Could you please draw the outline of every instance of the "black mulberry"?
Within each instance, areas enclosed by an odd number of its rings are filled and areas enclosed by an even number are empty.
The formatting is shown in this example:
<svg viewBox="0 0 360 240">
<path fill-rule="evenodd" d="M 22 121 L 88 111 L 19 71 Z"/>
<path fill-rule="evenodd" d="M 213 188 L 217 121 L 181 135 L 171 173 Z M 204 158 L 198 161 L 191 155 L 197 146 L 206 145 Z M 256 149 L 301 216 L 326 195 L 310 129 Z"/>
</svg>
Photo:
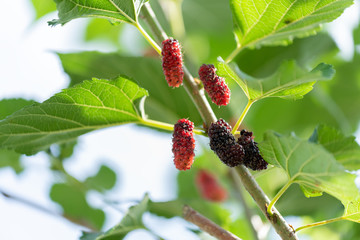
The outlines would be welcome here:
<svg viewBox="0 0 360 240">
<path fill-rule="evenodd" d="M 243 164 L 247 167 L 253 170 L 262 170 L 266 169 L 268 164 L 263 158 L 260 153 L 259 149 L 256 142 L 253 139 L 253 133 L 249 132 L 244 129 L 241 132 L 241 136 L 239 137 L 237 142 L 242 146 L 245 152 L 245 155 Z"/>
<path fill-rule="evenodd" d="M 215 123 L 211 124 L 208 130 L 208 135 L 210 139 L 210 148 L 215 152 L 222 162 L 230 167 L 234 167 L 238 165 L 243 163 L 245 151 L 241 145 L 237 143 L 235 137 L 231 133 L 231 126 L 222 119 L 220 119 Z"/>
</svg>

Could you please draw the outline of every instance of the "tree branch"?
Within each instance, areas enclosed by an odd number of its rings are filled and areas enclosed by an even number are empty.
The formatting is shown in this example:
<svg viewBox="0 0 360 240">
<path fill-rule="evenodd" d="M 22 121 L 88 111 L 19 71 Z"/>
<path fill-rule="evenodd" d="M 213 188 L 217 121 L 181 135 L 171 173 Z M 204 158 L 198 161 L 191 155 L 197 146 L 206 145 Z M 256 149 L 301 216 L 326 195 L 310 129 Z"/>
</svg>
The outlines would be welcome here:
<svg viewBox="0 0 360 240">
<path fill-rule="evenodd" d="M 289 225 L 277 210 L 277 209 L 273 207 L 272 210 L 273 215 L 271 216 L 267 213 L 267 208 L 270 202 L 270 200 L 257 183 L 251 174 L 245 166 L 241 165 L 234 168 L 240 178 L 241 181 L 256 203 L 272 225 L 275 229 L 282 239 L 290 240 L 294 240 L 298 239 L 293 228 Z"/>
<path fill-rule="evenodd" d="M 254 214 L 253 213 L 246 202 L 245 197 L 244 199 L 241 183 L 239 177 L 237 176 L 237 172 L 232 169 L 231 170 L 229 173 L 230 177 L 235 189 L 237 190 L 237 198 L 242 205 L 244 209 L 245 215 L 252 233 L 254 240 L 258 240 L 259 238 L 256 229 L 251 220 L 252 220 Z"/>
<path fill-rule="evenodd" d="M 266 195 L 262 190 L 248 170 L 242 165 L 235 168 L 240 178 L 246 189 L 250 194 L 253 198 L 261 210 L 265 215 L 275 229 L 278 234 L 284 239 L 298 239 L 293 230 L 286 222 L 279 212 L 274 208 L 273 209 L 274 214 L 270 217 L 267 213 L 267 207 L 270 201 Z M 213 122 L 217 120 L 216 116 L 211 108 L 209 103 L 205 97 L 203 90 L 200 90 L 194 79 L 187 69 L 185 67 L 184 70 L 185 74 L 184 79 L 184 86 L 186 90 L 196 106 L 205 124 L 208 126 Z M 166 35 L 160 25 L 161 24 L 150 24 L 153 22 L 157 22 L 155 15 L 146 14 L 147 11 L 152 11 L 149 3 L 146 3 L 142 8 L 142 12 L 144 17 L 149 24 L 148 24 L 154 34 L 162 38 L 161 40 L 165 40 L 164 37 Z"/>
<path fill-rule="evenodd" d="M 220 240 L 241 240 L 241 239 L 229 232 L 225 230 L 216 224 L 187 205 L 186 204 L 183 208 L 183 215 L 184 219 L 194 224 L 204 231 L 215 237 Z"/>
</svg>

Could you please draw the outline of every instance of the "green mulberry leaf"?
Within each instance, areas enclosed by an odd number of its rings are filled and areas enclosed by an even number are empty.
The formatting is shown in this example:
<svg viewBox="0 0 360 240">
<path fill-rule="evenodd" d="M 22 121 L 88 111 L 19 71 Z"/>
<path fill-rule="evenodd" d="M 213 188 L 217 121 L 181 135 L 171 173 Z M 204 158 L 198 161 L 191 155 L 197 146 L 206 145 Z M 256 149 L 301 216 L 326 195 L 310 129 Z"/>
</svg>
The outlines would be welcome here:
<svg viewBox="0 0 360 240">
<path fill-rule="evenodd" d="M 309 1 L 297 0 L 288 1 L 274 0 L 269 1 L 263 0 L 230 0 L 230 5 L 232 10 L 234 22 L 234 30 L 238 43 L 238 50 L 247 47 L 259 47 L 265 45 L 287 45 L 292 42 L 293 38 L 298 37 L 306 37 L 315 34 L 320 28 L 320 24 L 332 21 L 341 15 L 345 8 L 349 7 L 354 2 L 351 0 L 307 0 Z"/>
<path fill-rule="evenodd" d="M 320 196 L 322 192 L 328 193 L 341 201 L 345 208 L 344 215 L 339 218 L 352 221 L 360 222 L 360 195 L 359 190 L 355 184 L 355 175 L 346 172 L 344 167 L 338 163 L 334 156 L 321 145 L 305 140 L 298 139 L 294 136 L 281 136 L 271 132 L 267 132 L 264 137 L 264 141 L 259 145 L 262 155 L 267 162 L 282 169 L 288 175 L 288 182 L 283 189 L 287 189 L 293 182 L 299 184 L 306 197 L 313 197 Z"/>
<path fill-rule="evenodd" d="M 136 24 L 138 20 L 139 13 L 142 6 L 147 0 L 55 0 L 59 14 L 58 13 L 59 19 L 56 19 L 49 22 L 49 25 L 54 26 L 58 24 L 64 25 L 66 23 L 72 20 L 77 18 L 88 17 L 96 17 L 103 18 L 107 19 L 111 21 L 115 21 L 126 22 L 132 24 Z"/>
<path fill-rule="evenodd" d="M 351 170 L 356 170 L 360 169 L 360 146 L 356 141 L 354 136 L 347 137 L 336 129 L 325 125 L 319 125 L 315 130 L 313 134 L 309 140 L 320 144 L 324 147 L 335 157 L 337 161 L 343 165 L 346 169 Z"/>
<path fill-rule="evenodd" d="M 148 210 L 149 198 L 147 194 L 146 194 L 143 199 L 140 203 L 131 207 L 130 208 L 119 224 L 118 224 L 104 233 L 101 234 L 96 237 L 95 240 L 120 240 L 122 239 L 130 232 L 137 229 L 145 229 L 145 227 L 142 221 L 142 217 L 144 213 Z"/>
<path fill-rule="evenodd" d="M 311 91 L 316 81 L 323 80 L 328 80 L 332 78 L 335 72 L 331 65 L 321 63 L 310 72 L 301 68 L 293 61 L 285 61 L 274 74 L 265 78 L 255 78 L 248 75 L 243 72 L 234 65 L 234 71 L 230 66 L 223 62 L 217 62 L 216 66 L 218 75 L 228 79 L 233 79 L 242 89 L 250 101 L 255 101 L 269 97 L 277 97 L 291 99 L 300 99 L 307 93 Z"/>
<path fill-rule="evenodd" d="M 0 121 L 0 148 L 6 148 L 13 149 L 20 153 L 33 154 L 37 152 L 48 148 L 51 144 L 65 142 L 73 139 L 88 132 L 98 129 L 122 124 L 139 122 L 141 118 L 138 113 L 135 102 L 147 95 L 147 91 L 141 88 L 135 83 L 125 77 L 119 77 L 113 80 L 95 79 L 91 81 L 85 81 L 73 87 L 64 90 L 42 103 L 37 103 L 19 110 L 4 120 Z"/>
</svg>

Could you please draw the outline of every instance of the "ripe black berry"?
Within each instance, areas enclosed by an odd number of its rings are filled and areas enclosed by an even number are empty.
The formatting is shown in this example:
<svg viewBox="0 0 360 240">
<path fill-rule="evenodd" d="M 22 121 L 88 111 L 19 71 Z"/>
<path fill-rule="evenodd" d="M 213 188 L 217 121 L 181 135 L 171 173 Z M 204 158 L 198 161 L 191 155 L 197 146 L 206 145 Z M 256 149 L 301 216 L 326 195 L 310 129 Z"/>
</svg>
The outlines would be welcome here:
<svg viewBox="0 0 360 240">
<path fill-rule="evenodd" d="M 257 144 L 253 139 L 253 133 L 249 132 L 244 129 L 241 132 L 241 136 L 239 137 L 237 142 L 242 146 L 245 151 L 245 155 L 243 164 L 247 167 L 253 170 L 261 170 L 266 169 L 268 164 L 263 158 L 260 153 L 258 146 L 257 148 Z"/>
<path fill-rule="evenodd" d="M 208 130 L 208 135 L 210 139 L 210 148 L 215 152 L 222 162 L 230 167 L 234 167 L 238 165 L 243 163 L 244 155 L 245 153 L 243 148 L 240 144 L 236 143 L 236 139 L 231 133 L 231 126 L 222 119 L 220 119 L 216 122 L 211 124 Z"/>
</svg>

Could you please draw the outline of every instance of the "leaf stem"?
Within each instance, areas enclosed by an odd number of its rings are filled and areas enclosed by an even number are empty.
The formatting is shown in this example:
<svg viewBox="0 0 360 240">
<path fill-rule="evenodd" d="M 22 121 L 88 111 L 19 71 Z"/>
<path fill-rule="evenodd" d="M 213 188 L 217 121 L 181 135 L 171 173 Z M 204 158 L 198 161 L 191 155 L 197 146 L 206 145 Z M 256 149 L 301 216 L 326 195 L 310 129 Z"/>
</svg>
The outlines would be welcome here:
<svg viewBox="0 0 360 240">
<path fill-rule="evenodd" d="M 232 132 L 232 134 L 234 134 L 238 131 L 237 130 L 241 124 L 246 115 L 254 101 L 250 100 L 249 100 L 242 113 L 238 120 L 234 126 Z"/>
<path fill-rule="evenodd" d="M 142 27 L 139 23 L 136 23 L 135 27 L 139 30 L 139 31 L 150 44 L 158 53 L 160 56 L 161 54 L 161 49 L 158 44 L 154 41 Z"/>
<path fill-rule="evenodd" d="M 278 200 L 290 186 L 293 182 L 292 181 L 288 181 L 286 185 L 285 184 L 272 200 L 269 204 L 267 208 L 267 211 L 270 216 L 274 215 L 273 214 L 272 211 L 271 211 L 273 207 Z"/>
<path fill-rule="evenodd" d="M 174 125 L 158 121 L 154 120 L 146 119 L 141 119 L 140 122 L 140 124 L 147 126 L 153 127 L 155 128 L 162 129 L 167 131 L 171 131 L 171 133 L 174 129 Z M 207 134 L 202 130 L 198 129 L 194 129 L 193 132 L 198 135 L 206 136 L 207 138 Z"/>
<path fill-rule="evenodd" d="M 300 227 L 295 230 L 297 232 L 303 229 L 304 229 L 312 227 L 319 226 L 327 224 L 338 221 L 343 220 L 344 220 L 344 217 L 342 216 L 340 217 L 339 217 L 331 219 L 318 222 L 310 224 L 305 225 Z"/>
<path fill-rule="evenodd" d="M 229 55 L 225 61 L 225 63 L 228 63 L 232 61 L 237 55 L 241 50 L 241 48 L 242 50 L 241 45 L 237 45 L 236 49 Z"/>
</svg>

